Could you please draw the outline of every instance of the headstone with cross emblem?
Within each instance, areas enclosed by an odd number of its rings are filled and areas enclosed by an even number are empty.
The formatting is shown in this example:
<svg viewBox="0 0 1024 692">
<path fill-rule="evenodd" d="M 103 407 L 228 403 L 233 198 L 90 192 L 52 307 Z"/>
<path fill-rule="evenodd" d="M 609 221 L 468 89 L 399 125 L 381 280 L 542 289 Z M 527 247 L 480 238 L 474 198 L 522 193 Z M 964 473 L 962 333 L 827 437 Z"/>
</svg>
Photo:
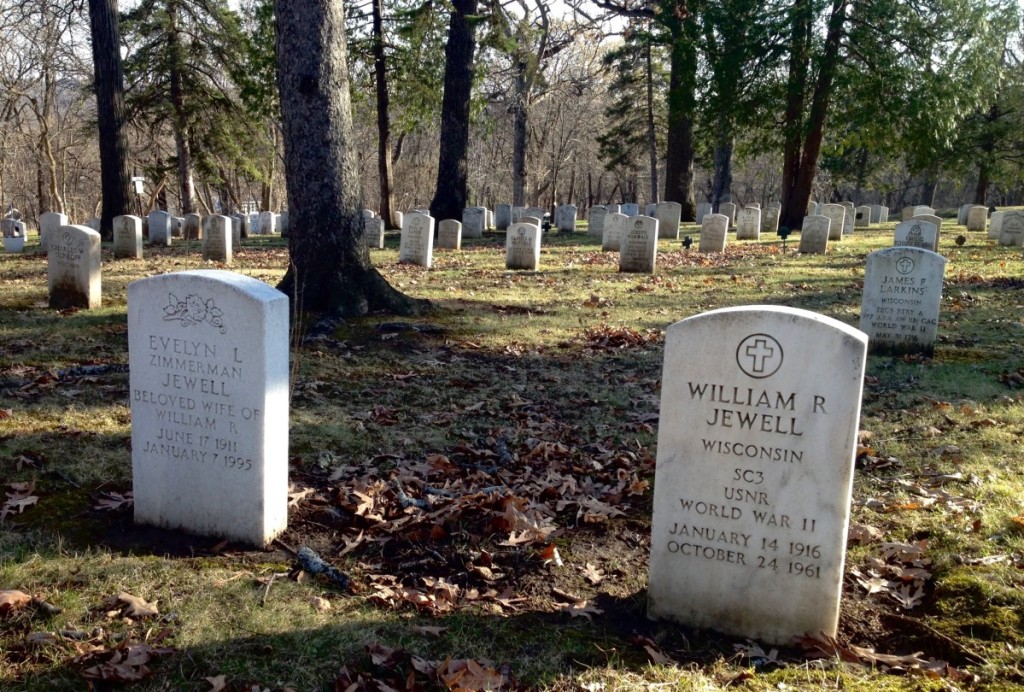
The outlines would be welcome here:
<svg viewBox="0 0 1024 692">
<path fill-rule="evenodd" d="M 506 234 L 506 269 L 515 269 L 536 270 L 539 264 L 541 233 L 540 227 L 532 223 L 521 222 L 511 225 Z"/>
<path fill-rule="evenodd" d="M 861 332 L 836 320 L 803 309 L 769 306 L 746 306 L 712 311 L 674 323 L 666 333 L 652 527 L 648 611 L 651 616 L 780 644 L 809 632 L 834 635 L 837 627 L 867 339 Z M 695 349 L 692 344 L 716 344 L 715 349 Z"/>
<path fill-rule="evenodd" d="M 931 250 L 915 247 L 894 247 L 870 253 L 867 257 L 859 328 L 870 336 L 870 349 L 872 353 L 898 354 L 917 353 L 932 357 L 936 339 L 944 271 L 947 259 Z"/>
</svg>

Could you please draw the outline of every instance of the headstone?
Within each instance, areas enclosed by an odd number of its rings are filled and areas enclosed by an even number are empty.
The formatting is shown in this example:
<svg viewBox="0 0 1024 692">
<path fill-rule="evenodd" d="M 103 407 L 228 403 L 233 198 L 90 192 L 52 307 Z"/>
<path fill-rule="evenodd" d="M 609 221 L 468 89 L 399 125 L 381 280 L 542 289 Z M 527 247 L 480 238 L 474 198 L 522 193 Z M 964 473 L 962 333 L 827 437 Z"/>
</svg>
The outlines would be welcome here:
<svg viewBox="0 0 1024 692">
<path fill-rule="evenodd" d="M 730 228 L 734 227 L 736 222 L 737 207 L 736 204 L 729 202 L 724 202 L 719 204 L 719 214 L 724 215 L 728 218 Z"/>
<path fill-rule="evenodd" d="M 534 217 L 538 219 L 543 219 L 546 213 L 544 209 L 537 207 L 527 207 L 525 211 L 524 215 Z"/>
<path fill-rule="evenodd" d="M 702 253 L 724 252 L 729 224 L 729 218 L 723 214 L 706 214 L 703 219 L 701 227 L 698 251 Z"/>
<path fill-rule="evenodd" d="M 435 220 L 428 215 L 415 212 L 405 215 L 400 241 L 399 262 L 419 265 L 429 269 L 432 263 L 433 238 Z"/>
<path fill-rule="evenodd" d="M 938 322 L 944 270 L 946 259 L 933 251 L 914 247 L 894 247 L 873 252 L 867 256 L 860 321 L 860 329 L 869 335 L 871 352 L 891 354 L 922 353 L 929 356 L 933 354 Z"/>
<path fill-rule="evenodd" d="M 620 241 L 620 259 L 619 268 L 620 272 L 645 273 L 654 273 L 655 269 L 659 234 L 659 220 L 646 216 L 638 216 L 627 219 L 625 232 Z"/>
<path fill-rule="evenodd" d="M 514 206 L 512 207 L 510 224 L 519 222 L 522 216 L 526 215 L 526 208 L 521 206 Z"/>
<path fill-rule="evenodd" d="M 45 212 L 39 216 L 40 250 L 46 252 L 48 248 L 47 243 L 49 237 L 57 232 L 60 227 L 68 225 L 68 216 L 62 213 L 52 212 Z"/>
<path fill-rule="evenodd" d="M 736 240 L 758 240 L 760 235 L 761 218 L 761 213 L 760 209 L 745 207 L 738 211 L 736 223 Z"/>
<path fill-rule="evenodd" d="M 878 224 L 882 222 L 882 205 L 870 205 L 870 224 Z"/>
<path fill-rule="evenodd" d="M 1003 219 L 1006 212 L 1004 211 L 997 211 L 992 213 L 989 222 L 987 238 L 989 240 L 999 240 L 1001 233 Z"/>
<path fill-rule="evenodd" d="M 249 227 L 251 235 L 255 236 L 261 234 L 260 229 L 260 215 L 257 211 L 249 214 L 250 223 Z"/>
<path fill-rule="evenodd" d="M 761 209 L 761 207 L 760 203 L 755 202 L 751 202 L 744 205 L 747 208 Z"/>
<path fill-rule="evenodd" d="M 171 233 L 172 237 L 181 238 L 183 237 L 184 229 L 184 217 L 171 216 Z"/>
<path fill-rule="evenodd" d="M 654 218 L 655 216 L 655 210 L 658 203 L 649 203 L 645 205 L 644 215 Z"/>
<path fill-rule="evenodd" d="M 941 229 L 942 221 L 941 217 L 933 215 L 921 215 L 919 216 L 912 217 L 911 221 L 923 221 L 935 225 L 936 230 L 933 247 L 926 248 L 938 252 L 939 241 L 941 233 Z"/>
<path fill-rule="evenodd" d="M 202 270 L 164 274 L 132 282 L 128 287 L 128 313 L 134 514 L 137 523 L 234 540 L 266 547 L 287 525 L 289 384 L 288 297 L 256 279 L 223 270 Z"/>
<path fill-rule="evenodd" d="M 603 206 L 593 206 L 588 212 L 588 236 L 592 238 L 603 238 L 604 225 L 606 216 L 608 212 Z"/>
<path fill-rule="evenodd" d="M 1024 245 L 1024 211 L 1007 211 L 1003 214 L 999 242 L 999 246 L 1020 246 Z"/>
<path fill-rule="evenodd" d="M 929 222 L 913 219 L 906 222 L 900 222 L 895 228 L 893 247 L 917 247 L 934 251 L 938 232 L 937 226 Z"/>
<path fill-rule="evenodd" d="M 968 215 L 970 208 L 975 205 L 969 204 L 964 204 L 959 207 L 958 212 L 957 220 L 957 224 L 966 226 Z"/>
<path fill-rule="evenodd" d="M 577 207 L 571 204 L 561 206 L 556 209 L 555 218 L 555 224 L 558 232 L 574 233 L 576 227 Z"/>
<path fill-rule="evenodd" d="M 23 252 L 26 238 L 26 227 L 24 222 L 20 221 L 20 215 L 15 211 L 6 216 L 0 223 L 0 231 L 2 231 L 2 239 L 5 252 L 18 253 Z"/>
<path fill-rule="evenodd" d="M 494 211 L 487 209 L 485 209 L 485 229 L 492 229 L 495 227 L 494 220 Z"/>
<path fill-rule="evenodd" d="M 807 216 L 815 216 L 820 214 L 820 204 L 814 201 L 809 201 L 807 211 Z"/>
<path fill-rule="evenodd" d="M 276 215 L 277 217 L 278 229 L 282 237 L 285 238 L 289 237 L 289 232 L 290 228 L 289 223 L 290 218 L 288 211 L 282 211 Z"/>
<path fill-rule="evenodd" d="M 870 207 L 866 206 L 858 206 L 855 211 L 855 219 L 854 224 L 855 228 L 868 227 L 870 224 Z"/>
<path fill-rule="evenodd" d="M 368 209 L 364 209 L 361 211 L 364 221 L 370 219 L 377 218 L 377 214 L 374 210 Z"/>
<path fill-rule="evenodd" d="M 824 215 L 804 216 L 800 234 L 799 252 L 805 254 L 826 254 L 828 241 L 834 239 L 831 230 L 834 219 Z M 821 205 L 827 207 L 840 205 Z"/>
<path fill-rule="evenodd" d="M 276 218 L 272 211 L 264 211 L 259 213 L 259 221 L 260 225 L 259 230 L 259 235 L 273 235 L 276 231 Z"/>
<path fill-rule="evenodd" d="M 468 207 L 463 210 L 461 223 L 463 231 L 463 236 L 468 239 L 473 238 L 482 238 L 485 223 L 486 211 L 483 207 Z"/>
<path fill-rule="evenodd" d="M 230 264 L 232 260 L 232 241 L 231 220 L 227 216 L 215 215 L 210 217 L 207 233 L 203 240 L 202 259 L 206 261 L 212 261 Z"/>
<path fill-rule="evenodd" d="M 513 269 L 536 270 L 539 264 L 541 232 L 539 226 L 529 223 L 520 222 L 512 225 L 506 233 L 506 269 Z"/>
<path fill-rule="evenodd" d="M 605 216 L 602 240 L 602 251 L 620 251 L 621 245 L 621 240 L 624 234 L 628 218 L 625 214 L 617 213 L 611 213 Z"/>
<path fill-rule="evenodd" d="M 776 207 L 768 206 L 762 213 L 761 228 L 761 232 L 773 234 L 777 232 L 779 227 L 780 207 Z"/>
<path fill-rule="evenodd" d="M 101 229 L 101 219 L 94 217 L 87 220 L 84 224 L 86 227 L 99 233 Z"/>
<path fill-rule="evenodd" d="M 141 259 L 143 255 L 142 224 L 142 219 L 136 216 L 128 215 L 122 215 L 113 218 L 113 254 L 115 258 Z"/>
<path fill-rule="evenodd" d="M 631 217 L 639 215 L 639 205 L 635 203 L 625 203 L 621 205 L 621 213 L 625 214 L 626 216 Z"/>
<path fill-rule="evenodd" d="M 56 309 L 78 308 L 93 309 L 101 307 L 101 238 L 99 233 L 84 226 L 68 225 L 60 228 L 48 240 L 48 271 L 49 307 Z"/>
<path fill-rule="evenodd" d="M 716 310 L 677 322 L 667 329 L 658 434 L 648 596 L 648 615 L 774 644 L 788 644 L 798 635 L 835 636 L 837 630 L 867 342 L 865 335 L 834 319 L 801 309 L 770 306 L 748 306 Z"/>
<path fill-rule="evenodd" d="M 461 250 L 462 226 L 461 222 L 450 219 L 446 219 L 441 221 L 438 227 L 438 234 L 437 245 L 438 249 L 450 249 Z"/>
<path fill-rule="evenodd" d="M 967 231 L 985 231 L 988 215 L 988 211 L 987 207 L 979 205 L 974 205 L 968 210 Z"/>
<path fill-rule="evenodd" d="M 883 204 L 880 208 L 879 219 L 879 223 L 887 223 L 889 220 L 889 208 Z"/>
<path fill-rule="evenodd" d="M 241 218 L 237 216 L 231 216 L 229 218 L 231 225 L 231 229 L 232 247 L 233 251 L 241 248 Z"/>
<path fill-rule="evenodd" d="M 240 238 L 247 238 L 252 235 L 251 226 L 251 217 L 247 214 L 239 214 L 234 217 L 238 220 Z"/>
<path fill-rule="evenodd" d="M 612 204 L 610 205 L 606 205 L 606 210 L 607 208 L 608 213 L 622 213 L 621 205 Z"/>
<path fill-rule="evenodd" d="M 393 215 L 397 228 L 401 229 L 404 225 L 404 214 L 398 211 L 394 211 Z M 384 226 L 382 226 L 382 229 L 386 227 L 386 221 Z"/>
<path fill-rule="evenodd" d="M 842 202 L 840 205 L 844 207 L 845 213 L 844 222 L 842 232 L 843 236 L 849 235 L 853 233 L 855 228 L 855 220 L 856 210 L 854 204 L 851 202 Z"/>
<path fill-rule="evenodd" d="M 517 223 L 528 223 L 532 224 L 536 226 L 540 229 L 542 224 L 542 217 L 540 217 L 529 215 L 522 215 Z"/>
<path fill-rule="evenodd" d="M 927 215 L 934 215 L 936 210 L 926 205 L 918 205 L 913 208 L 913 212 L 912 216 Z"/>
<path fill-rule="evenodd" d="M 901 221 L 907 221 L 913 218 L 914 214 L 915 207 L 911 206 L 907 206 L 902 209 L 901 214 Z"/>
<path fill-rule="evenodd" d="M 182 228 L 182 238 L 186 240 L 196 240 L 201 239 L 202 235 L 201 230 L 204 224 L 201 216 L 196 213 L 189 213 L 184 216 L 184 220 Z"/>
<path fill-rule="evenodd" d="M 705 202 L 696 204 L 696 223 L 701 224 L 705 216 L 712 213 L 712 204 Z"/>
<path fill-rule="evenodd" d="M 658 221 L 658 228 L 659 238 L 678 239 L 682 210 L 682 205 L 676 202 L 668 201 L 663 201 L 654 205 L 654 216 Z"/>
<path fill-rule="evenodd" d="M 830 241 L 841 241 L 845 220 L 846 209 L 841 204 L 823 204 L 820 209 L 821 213 L 820 215 L 828 218 L 830 222 L 827 239 Z M 801 246 L 803 246 L 803 238 L 801 238 Z M 820 252 L 826 252 L 823 247 Z"/>
<path fill-rule="evenodd" d="M 505 231 L 512 222 L 512 206 L 509 204 L 498 204 L 495 208 L 495 212 L 494 216 L 496 229 L 500 231 Z"/>
<path fill-rule="evenodd" d="M 384 219 L 376 217 L 371 219 L 364 219 L 364 240 L 368 248 L 375 249 L 383 249 L 385 236 L 384 229 Z"/>
<path fill-rule="evenodd" d="M 148 216 L 149 240 L 150 244 L 160 246 L 170 246 L 172 233 L 172 218 L 168 212 L 161 210 L 153 210 Z"/>
</svg>

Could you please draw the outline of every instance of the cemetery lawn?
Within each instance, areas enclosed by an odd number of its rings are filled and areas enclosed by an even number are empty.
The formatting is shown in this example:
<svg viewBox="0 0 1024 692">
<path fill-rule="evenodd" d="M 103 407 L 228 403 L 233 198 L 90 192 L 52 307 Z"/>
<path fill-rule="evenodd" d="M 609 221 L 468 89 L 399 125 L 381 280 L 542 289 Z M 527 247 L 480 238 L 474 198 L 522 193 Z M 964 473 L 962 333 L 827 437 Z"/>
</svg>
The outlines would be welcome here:
<svg viewBox="0 0 1024 692">
<path fill-rule="evenodd" d="M 132 525 L 126 284 L 152 274 L 204 267 L 198 243 L 146 251 L 144 260 L 114 260 L 108 245 L 103 251 L 103 308 L 58 312 L 47 308 L 46 261 L 32 238 L 24 255 L 0 254 L 0 474 L 6 495 L 0 526 L 0 687 L 13 690 L 100 689 L 128 680 L 139 690 L 362 689 L 617 689 L 741 687 L 747 689 L 1009 689 L 1024 686 L 1024 327 L 1024 256 L 946 220 L 939 249 L 948 259 L 935 358 L 868 356 L 839 634 L 778 647 L 646 619 L 645 602 L 663 329 L 679 319 L 724 306 L 766 304 L 805 308 L 857 327 L 866 254 L 891 245 L 894 223 L 859 230 L 821 255 L 798 255 L 798 239 L 734 242 L 720 256 L 684 251 L 678 241 L 660 240 L 656 275 L 619 274 L 617 258 L 583 233 L 545 238 L 539 272 L 506 272 L 502 234 L 463 242 L 462 252 L 435 251 L 433 270 L 397 264 L 397 236 L 371 256 L 394 286 L 436 303 L 436 311 L 415 321 L 375 315 L 311 334 L 300 318 L 292 350 L 289 529 L 267 550 Z M 283 275 L 288 253 L 281 239 L 253 238 L 236 253 L 233 270 L 275 284 Z M 298 570 L 294 551 L 308 547 L 350 578 L 348 589 Z"/>
</svg>

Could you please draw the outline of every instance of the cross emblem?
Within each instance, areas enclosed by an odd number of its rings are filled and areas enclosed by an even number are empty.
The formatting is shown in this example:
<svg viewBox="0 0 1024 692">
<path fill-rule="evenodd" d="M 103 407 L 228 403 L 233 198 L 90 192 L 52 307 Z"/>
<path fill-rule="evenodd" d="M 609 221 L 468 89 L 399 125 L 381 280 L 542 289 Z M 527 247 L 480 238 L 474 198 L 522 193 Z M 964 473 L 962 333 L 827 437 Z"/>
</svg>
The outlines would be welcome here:
<svg viewBox="0 0 1024 692">
<path fill-rule="evenodd" d="M 904 274 L 910 273 L 915 268 L 915 262 L 910 257 L 903 257 L 898 260 L 896 264 L 896 268 L 899 273 Z"/>
<path fill-rule="evenodd" d="M 750 335 L 741 341 L 736 351 L 736 362 L 740 369 L 750 377 L 761 379 L 769 377 L 776 373 L 783 363 L 783 349 L 777 340 L 767 334 L 757 333 Z"/>
</svg>

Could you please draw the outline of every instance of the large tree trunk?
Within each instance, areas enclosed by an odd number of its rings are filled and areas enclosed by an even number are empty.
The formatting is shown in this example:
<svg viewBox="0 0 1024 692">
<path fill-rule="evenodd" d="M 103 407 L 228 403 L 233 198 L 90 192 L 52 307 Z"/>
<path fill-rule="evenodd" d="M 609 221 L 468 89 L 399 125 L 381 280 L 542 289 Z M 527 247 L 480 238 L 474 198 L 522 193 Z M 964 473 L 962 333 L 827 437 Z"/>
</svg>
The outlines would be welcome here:
<svg viewBox="0 0 1024 692">
<path fill-rule="evenodd" d="M 647 143 L 649 158 L 651 182 L 651 192 L 649 202 L 656 203 L 660 201 L 660 196 L 658 173 L 658 155 L 656 143 L 656 135 L 654 113 L 653 68 L 651 38 L 647 37 L 645 45 L 646 91 L 646 111 Z"/>
<path fill-rule="evenodd" d="M 182 67 L 185 62 L 184 48 L 179 35 L 177 0 L 172 0 L 168 4 L 168 31 L 167 35 L 170 59 L 170 98 L 173 111 L 173 124 L 177 161 L 179 191 L 181 203 L 180 214 L 195 213 L 195 188 L 192 167 L 191 138 L 190 127 L 185 107 L 184 85 L 182 83 Z"/>
<path fill-rule="evenodd" d="M 718 140 L 714 154 L 714 166 L 711 195 L 710 201 L 714 209 L 718 209 L 720 203 L 731 202 L 731 187 L 733 179 L 731 166 L 733 157 L 734 139 L 731 126 L 724 115 L 720 115 L 718 126 Z"/>
<path fill-rule="evenodd" d="M 289 214 L 290 267 L 278 288 L 290 296 L 294 314 L 306 312 L 334 315 L 363 315 L 375 310 L 411 315 L 430 304 L 409 298 L 392 287 L 371 264 L 363 236 L 362 204 L 352 127 L 343 2 L 339 0 L 275 0 L 277 31 L 277 79 L 280 96 Z"/>
<path fill-rule="evenodd" d="M 670 67 L 670 83 L 668 101 L 668 134 L 666 158 L 666 168 L 665 199 L 682 204 L 681 219 L 689 221 L 696 220 L 696 211 L 694 189 L 694 165 L 693 122 L 696 106 L 695 92 L 697 68 L 696 42 L 688 26 L 695 20 L 686 14 L 687 10 L 683 7 L 677 10 L 685 16 L 676 19 L 672 31 L 672 41 Z"/>
<path fill-rule="evenodd" d="M 793 29 L 789 80 L 787 90 L 787 106 L 784 125 L 785 141 L 783 179 L 783 205 L 780 225 L 795 229 L 801 227 L 806 212 L 817 167 L 834 81 L 839 63 L 839 54 L 846 18 L 847 0 L 833 0 L 823 50 L 820 58 L 810 106 L 805 119 L 803 109 L 806 92 L 809 86 L 807 81 L 813 20 L 813 10 L 808 0 L 795 0 L 793 7 Z"/>
<path fill-rule="evenodd" d="M 516 80 L 513 108 L 513 151 L 512 174 L 513 206 L 523 206 L 527 205 L 526 194 L 528 130 L 528 95 L 527 74 L 528 66 L 526 57 L 518 57 L 517 61 Z"/>
<path fill-rule="evenodd" d="M 128 146 L 125 125 L 123 74 L 120 47 L 117 0 L 89 0 L 89 5 L 99 132 L 102 198 L 101 234 L 105 240 L 113 238 L 113 218 L 128 213 L 130 202 L 130 180 L 127 166 Z"/>
<path fill-rule="evenodd" d="M 473 76 L 473 67 L 475 47 L 474 26 L 471 20 L 477 9 L 477 0 L 451 0 L 453 6 L 445 52 L 445 79 L 441 119 L 438 172 L 434 198 L 430 205 L 431 215 L 437 219 L 460 219 L 467 202 L 468 157 L 470 101 Z"/>
<path fill-rule="evenodd" d="M 382 0 L 372 0 L 373 30 L 373 46 L 377 110 L 378 144 L 378 167 L 380 194 L 380 216 L 385 222 L 387 228 L 396 228 L 394 213 L 395 200 L 393 186 L 392 150 L 390 130 L 390 115 L 388 87 L 384 45 Z"/>
</svg>

